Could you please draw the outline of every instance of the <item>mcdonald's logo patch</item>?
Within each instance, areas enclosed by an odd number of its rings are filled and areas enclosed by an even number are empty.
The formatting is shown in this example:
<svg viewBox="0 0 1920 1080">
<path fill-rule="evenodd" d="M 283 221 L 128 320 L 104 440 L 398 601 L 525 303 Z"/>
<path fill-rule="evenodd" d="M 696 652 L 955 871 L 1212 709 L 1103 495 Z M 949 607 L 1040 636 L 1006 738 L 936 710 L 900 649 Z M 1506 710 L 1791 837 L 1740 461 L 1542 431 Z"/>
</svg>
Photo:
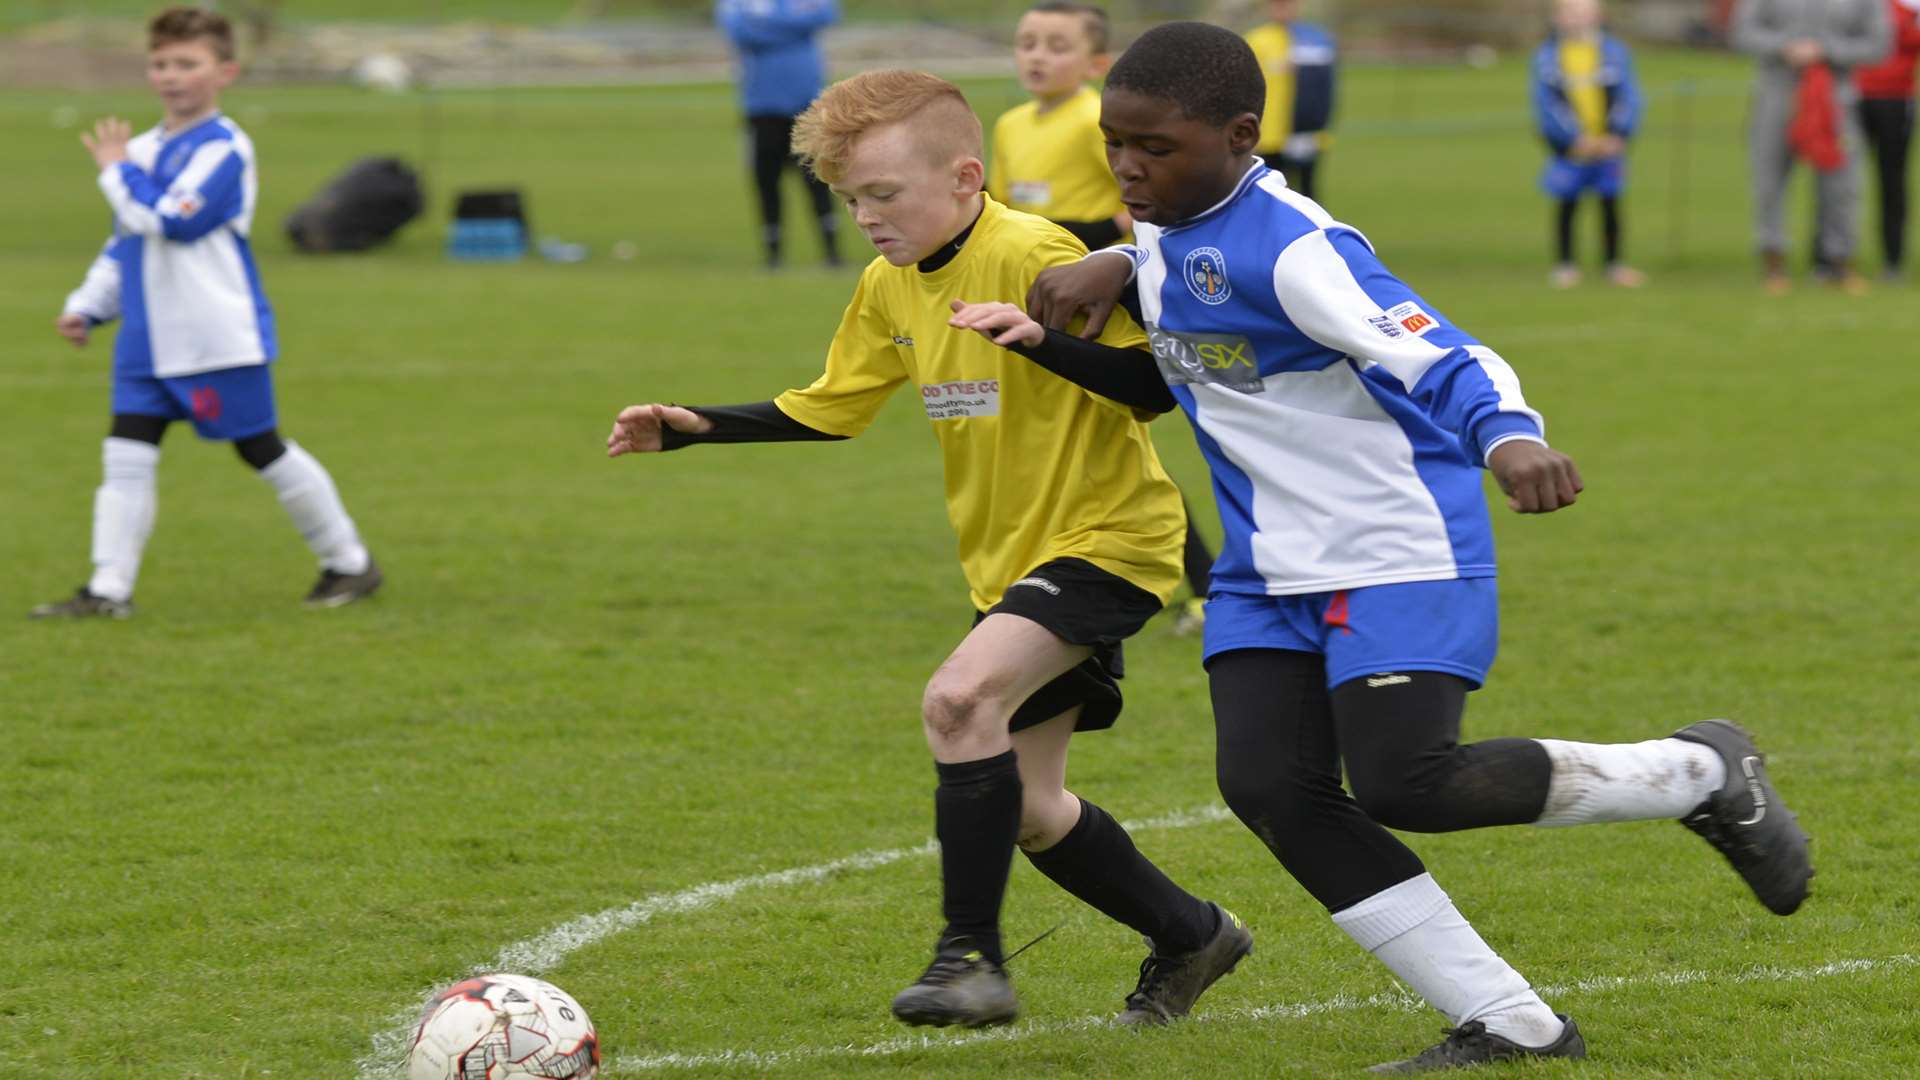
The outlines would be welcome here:
<svg viewBox="0 0 1920 1080">
<path fill-rule="evenodd" d="M 1388 317 L 1406 332 L 1418 336 L 1422 335 L 1438 326 L 1437 320 L 1413 302 L 1406 302 L 1396 306 L 1388 312 Z"/>
</svg>

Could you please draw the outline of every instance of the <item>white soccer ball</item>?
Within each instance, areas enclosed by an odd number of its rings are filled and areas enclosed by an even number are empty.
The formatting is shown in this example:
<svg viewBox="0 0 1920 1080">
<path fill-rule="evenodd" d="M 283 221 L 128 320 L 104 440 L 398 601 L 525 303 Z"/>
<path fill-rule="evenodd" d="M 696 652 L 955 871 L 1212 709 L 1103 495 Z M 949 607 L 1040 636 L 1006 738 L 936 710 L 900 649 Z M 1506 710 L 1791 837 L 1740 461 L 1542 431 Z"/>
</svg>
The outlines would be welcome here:
<svg viewBox="0 0 1920 1080">
<path fill-rule="evenodd" d="M 355 66 L 352 73 L 355 82 L 364 87 L 384 92 L 397 93 L 407 90 L 413 84 L 414 76 L 411 66 L 399 56 L 387 53 L 376 53 L 363 57 Z"/>
<path fill-rule="evenodd" d="M 585 1010 L 567 993 L 542 980 L 513 974 L 492 974 L 470 978 L 436 993 L 424 1008 L 408 1058 L 408 1080 L 534 1080 L 590 1080 L 598 1073 L 599 1049 L 596 1032 Z"/>
</svg>

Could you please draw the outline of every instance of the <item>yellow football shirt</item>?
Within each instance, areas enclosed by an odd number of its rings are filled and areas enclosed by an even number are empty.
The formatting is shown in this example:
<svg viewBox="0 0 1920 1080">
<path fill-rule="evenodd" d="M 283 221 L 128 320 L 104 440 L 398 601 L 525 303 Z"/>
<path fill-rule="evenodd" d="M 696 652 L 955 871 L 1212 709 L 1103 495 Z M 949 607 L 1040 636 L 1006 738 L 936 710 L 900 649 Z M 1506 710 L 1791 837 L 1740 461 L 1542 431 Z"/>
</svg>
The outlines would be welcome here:
<svg viewBox="0 0 1920 1080">
<path fill-rule="evenodd" d="M 1110 219 L 1122 211 L 1118 185 L 1109 168 L 1099 127 L 1100 99 L 1098 91 L 1084 86 L 1077 94 L 1044 113 L 1033 100 L 1003 113 L 994 125 L 987 191 L 1007 207 L 1058 221 L 1093 221 Z"/>
<path fill-rule="evenodd" d="M 1078 557 L 1167 601 L 1179 580 L 1185 521 L 1179 494 L 1157 458 L 1142 417 L 1127 407 L 1093 394 L 980 336 L 947 326 L 950 300 L 1021 302 L 1040 269 L 1081 259 L 1086 249 L 1065 230 L 1041 218 L 1007 209 L 989 197 L 966 243 L 951 262 L 928 274 L 877 259 L 866 268 L 829 348 L 824 372 L 811 386 L 780 394 L 775 403 L 788 417 L 822 432 L 851 437 L 865 430 L 894 391 L 911 381 L 944 456 L 946 505 L 973 602 L 983 612 L 998 602 L 1006 588 L 1041 563 L 1060 557 Z M 1140 327 L 1118 310 L 1099 339 L 1112 347 L 1139 348 L 1147 342 Z"/>
<path fill-rule="evenodd" d="M 1593 135 L 1606 134 L 1606 95 L 1598 80 L 1601 52 L 1598 41 L 1593 39 L 1581 40 L 1568 39 L 1562 42 L 1559 51 L 1559 58 L 1569 103 L 1579 122 L 1583 133 Z"/>
<path fill-rule="evenodd" d="M 1246 33 L 1245 38 L 1259 62 L 1266 81 L 1266 96 L 1256 154 L 1272 154 L 1280 152 L 1292 132 L 1291 127 L 1294 105 L 1294 75 L 1291 60 L 1291 35 L 1286 26 L 1279 23 L 1266 23 Z"/>
</svg>

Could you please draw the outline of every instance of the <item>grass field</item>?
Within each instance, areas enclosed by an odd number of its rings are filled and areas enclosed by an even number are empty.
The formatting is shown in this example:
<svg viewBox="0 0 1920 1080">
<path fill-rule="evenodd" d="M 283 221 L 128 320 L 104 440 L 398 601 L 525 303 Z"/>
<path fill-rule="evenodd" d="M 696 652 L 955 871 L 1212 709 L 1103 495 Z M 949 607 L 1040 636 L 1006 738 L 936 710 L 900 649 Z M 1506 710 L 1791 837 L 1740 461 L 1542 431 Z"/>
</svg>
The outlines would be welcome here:
<svg viewBox="0 0 1920 1080">
<path fill-rule="evenodd" d="M 313 567 L 270 493 L 222 447 L 169 435 L 156 531 L 130 623 L 31 624 L 19 615 L 83 581 L 108 382 L 106 341 L 76 355 L 50 327 L 108 224 L 84 155 L 55 111 L 152 113 L 142 98 L 10 92 L 0 103 L 8 179 L 0 210 L 0 712 L 0 1077 L 387 1077 L 397 1024 L 427 988 L 481 967 L 515 966 L 568 987 L 599 1022 L 612 1075 L 1227 1077 L 1337 1075 L 1433 1042 L 1440 1019 L 1411 1006 L 1215 802 L 1210 724 L 1196 644 L 1155 622 L 1130 649 L 1127 717 L 1077 747 L 1073 786 L 1127 819 L 1163 818 L 1138 841 L 1178 879 L 1244 915 L 1260 949 L 1179 1028 L 1140 1034 L 1099 1026 L 1133 984 L 1139 944 L 1017 864 L 1006 919 L 1010 939 L 1066 926 L 1015 964 L 1024 1021 L 994 1038 L 904 1035 L 886 1015 L 887 996 L 917 974 L 937 925 L 928 766 L 915 712 L 921 685 L 968 617 L 923 419 L 901 402 L 853 446 L 702 448 L 659 459 L 602 460 L 610 415 L 633 400 L 748 401 L 812 378 L 853 276 L 811 269 L 805 229 L 788 274 L 758 273 L 729 90 L 697 87 L 388 98 L 330 89 L 238 90 L 228 101 L 264 159 L 257 250 L 280 316 L 282 426 L 329 465 L 390 578 L 375 602 L 321 614 L 297 606 Z M 1909 287 L 1855 299 L 1810 286 L 1764 301 L 1747 258 L 1740 66 L 1710 57 L 1651 56 L 1644 65 L 1655 94 L 1630 205 L 1632 251 L 1654 280 L 1645 292 L 1545 289 L 1546 221 L 1518 69 L 1352 71 L 1327 197 L 1432 304 L 1504 352 L 1590 484 L 1578 508 L 1537 520 L 1498 514 L 1505 570 L 1504 655 L 1468 715 L 1468 733 L 1638 740 L 1712 714 L 1747 721 L 1816 840 L 1816 895 L 1790 920 L 1767 915 L 1719 858 L 1674 824 L 1420 837 L 1415 846 L 1481 931 L 1587 1031 L 1593 1059 L 1539 1075 L 1788 1077 L 1920 1075 L 1915 847 L 1917 494 L 1912 468 L 1920 309 Z M 435 215 L 369 258 L 303 259 L 280 236 L 283 214 L 353 156 L 389 150 L 429 166 Z M 442 259 L 443 215 L 457 187 L 523 184 L 540 232 L 593 245 L 582 265 L 457 266 Z M 1178 418 L 1161 424 L 1162 452 L 1191 491 L 1205 474 Z M 1011 86 L 975 85 L 984 112 L 1013 103 Z M 1695 80 L 1681 166 L 1681 79 Z M 1673 236 L 1676 177 L 1684 181 L 1684 237 Z"/>
</svg>

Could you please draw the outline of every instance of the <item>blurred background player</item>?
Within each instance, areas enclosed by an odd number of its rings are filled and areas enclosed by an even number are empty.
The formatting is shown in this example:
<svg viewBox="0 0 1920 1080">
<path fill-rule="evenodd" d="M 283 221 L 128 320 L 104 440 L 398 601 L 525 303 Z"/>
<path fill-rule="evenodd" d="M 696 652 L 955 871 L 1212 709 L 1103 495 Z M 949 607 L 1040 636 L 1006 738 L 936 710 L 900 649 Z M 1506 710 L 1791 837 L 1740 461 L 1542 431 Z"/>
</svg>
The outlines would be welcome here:
<svg viewBox="0 0 1920 1080">
<path fill-rule="evenodd" d="M 759 202 L 765 265 L 774 270 L 783 264 L 781 177 L 788 167 L 795 168 L 805 183 L 820 233 L 826 264 L 840 266 L 836 216 L 827 187 L 799 166 L 790 152 L 793 120 L 808 107 L 824 85 L 824 62 L 815 36 L 838 20 L 837 0 L 719 0 L 715 7 L 716 21 L 739 55 L 739 89 L 749 131 L 749 156 Z"/>
<path fill-rule="evenodd" d="M 1886 0 L 1740 0 L 1730 36 L 1735 48 L 1757 57 L 1750 125 L 1750 163 L 1754 196 L 1755 243 L 1761 259 L 1764 289 L 1773 296 L 1785 293 L 1792 283 L 1787 270 L 1784 207 L 1786 188 L 1796 157 L 1805 157 L 1814 168 L 1816 204 L 1814 261 L 1827 277 L 1849 292 L 1866 288 L 1853 263 L 1857 240 L 1862 142 L 1852 68 L 1885 59 L 1893 40 Z"/>
<path fill-rule="evenodd" d="M 1543 189 L 1555 199 L 1555 246 L 1557 262 L 1549 280 L 1558 288 L 1573 287 L 1582 276 L 1575 258 L 1574 228 L 1578 203 L 1585 192 L 1593 191 L 1601 207 L 1604 267 L 1609 280 L 1623 288 L 1643 285 L 1644 275 L 1622 262 L 1621 196 L 1625 185 L 1626 149 L 1642 114 L 1642 99 L 1627 46 L 1601 28 L 1602 14 L 1599 0 L 1554 0 L 1551 32 L 1533 59 L 1533 103 L 1537 126 L 1553 155 L 1540 179 Z"/>
<path fill-rule="evenodd" d="M 1310 198 L 1319 199 L 1316 183 L 1317 166 L 1326 145 L 1334 107 L 1336 50 L 1334 38 L 1325 28 L 1299 20 L 1300 0 L 1268 0 L 1268 22 L 1249 31 L 1245 38 L 1261 63 L 1268 87 L 1258 152 L 1271 168 L 1281 171 L 1294 188 Z"/>
<path fill-rule="evenodd" d="M 1455 326 L 1383 266 L 1369 241 L 1297 193 L 1254 157 L 1263 93 L 1261 67 L 1240 38 L 1203 23 L 1166 23 L 1141 35 L 1113 67 L 1103 94 L 1102 126 L 1138 239 L 1040 274 L 1028 306 L 1049 331 L 1015 308 L 970 323 L 1031 345 L 1087 309 L 1092 332 L 1130 284 L 1153 336 L 1153 356 L 1088 344 L 1072 369 L 1027 355 L 1093 391 L 1142 410 L 1184 409 L 1212 471 L 1226 533 L 1203 645 L 1215 715 L 1219 787 L 1229 807 L 1347 932 L 1453 1024 L 1444 1042 L 1374 1072 L 1421 1072 L 1520 1057 L 1584 1057 L 1584 1037 L 1477 935 L 1416 855 L 1388 831 L 1446 832 L 1500 825 L 1678 819 L 1726 856 L 1769 910 L 1788 915 L 1806 899 L 1811 872 L 1807 838 L 1772 786 L 1751 737 L 1727 720 L 1698 721 L 1668 737 L 1623 745 L 1522 738 L 1460 742 L 1467 696 L 1483 684 L 1498 647 L 1496 562 L 1480 470 L 1491 472 L 1517 513 L 1546 513 L 1574 504 L 1582 483 L 1571 459 L 1546 445 L 1542 418 L 1526 404 L 1516 372 L 1495 352 Z M 1127 369 L 1165 380 L 1153 395 L 1140 394 Z"/>
<path fill-rule="evenodd" d="M 632 406 L 619 413 L 607 443 L 609 456 L 677 449 L 693 443 L 835 440 L 862 434 L 895 391 L 912 382 L 943 454 L 947 506 L 972 604 L 974 627 L 930 679 L 922 703 L 923 730 L 936 764 L 935 829 L 940 845 L 945 925 L 924 973 L 892 1001 L 893 1014 L 909 1024 L 982 1026 L 1010 1021 L 1018 1012 L 1001 942 L 1000 911 L 1016 845 L 1039 871 L 1074 896 L 1149 939 L 1151 951 L 1118 1022 L 1157 1025 L 1188 1012 L 1197 996 L 1252 949 L 1252 937 L 1235 917 L 1179 888 L 1144 856 L 1114 817 L 1064 788 L 1069 739 L 1075 731 L 1111 727 L 1121 711 L 1121 644 L 1159 610 L 1178 583 L 1182 506 L 1139 417 L 949 325 L 950 309 L 970 297 L 1023 296 L 1040 268 L 1076 261 L 1086 250 L 1068 233 L 1036 216 L 1009 210 L 985 194 L 980 124 L 958 88 L 929 74 L 871 71 L 833 85 L 797 122 L 794 147 L 841 199 L 881 255 L 866 267 L 827 352 L 826 369 L 811 385 L 763 402 L 729 407 Z M 1140 327 L 1122 317 L 1104 335 L 1108 343 L 1135 350 L 1147 344 Z"/>
<path fill-rule="evenodd" d="M 1097 5 L 1049 0 L 1027 10 L 1016 28 L 1015 56 L 1020 84 L 1034 99 L 1002 114 L 994 124 L 987 192 L 1010 208 L 1053 219 L 1093 250 L 1123 240 L 1132 226 L 1107 163 L 1099 122 L 1100 93 L 1088 84 L 1102 76 L 1111 62 L 1108 13 Z M 1213 554 L 1199 530 L 1189 502 L 1183 564 L 1191 595 L 1179 607 L 1173 627 L 1178 634 L 1197 633 L 1203 624 Z"/>
<path fill-rule="evenodd" d="M 32 617 L 129 616 L 141 558 L 155 519 L 159 443 L 172 420 L 189 420 L 204 439 L 227 441 L 271 485 L 322 568 L 305 601 L 312 606 L 338 606 L 372 594 L 383 581 L 326 469 L 307 451 L 279 437 L 269 364 L 277 352 L 272 314 L 247 240 L 256 206 L 257 176 L 252 141 L 219 110 L 219 93 L 238 76 L 230 24 L 216 13 L 173 7 L 149 23 L 148 78 L 164 109 L 162 124 L 136 137 L 117 117 L 104 120 L 81 138 L 98 168 L 97 183 L 113 212 L 114 234 L 56 320 L 57 331 L 77 346 L 86 344 L 92 327 L 121 318 L 114 351 L 111 429 L 103 448 L 103 483 L 96 491 L 92 541 L 93 576 L 72 598 L 33 608 Z"/>
<path fill-rule="evenodd" d="M 1883 276 L 1890 281 L 1903 277 L 1908 200 L 1908 166 L 1915 125 L 1915 66 L 1920 57 L 1920 0 L 1885 0 L 1894 26 L 1894 50 L 1883 62 L 1857 68 L 1855 78 L 1860 98 L 1858 108 L 1862 130 L 1877 165 L 1879 228 L 1883 258 Z"/>
</svg>

